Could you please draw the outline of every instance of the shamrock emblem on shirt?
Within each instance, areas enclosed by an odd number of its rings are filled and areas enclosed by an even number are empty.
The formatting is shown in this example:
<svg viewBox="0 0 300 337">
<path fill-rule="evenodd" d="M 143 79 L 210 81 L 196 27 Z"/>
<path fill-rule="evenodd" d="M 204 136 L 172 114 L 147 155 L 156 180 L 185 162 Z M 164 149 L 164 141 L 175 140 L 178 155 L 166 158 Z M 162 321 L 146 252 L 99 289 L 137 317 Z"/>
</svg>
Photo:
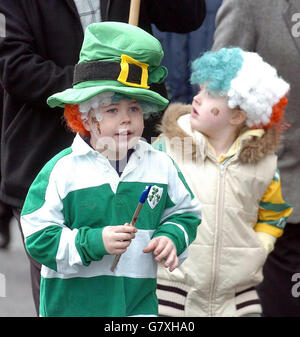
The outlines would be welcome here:
<svg viewBox="0 0 300 337">
<path fill-rule="evenodd" d="M 163 193 L 163 188 L 159 187 L 155 185 L 150 189 L 150 191 L 147 200 L 150 207 L 153 209 L 159 202 Z"/>
</svg>

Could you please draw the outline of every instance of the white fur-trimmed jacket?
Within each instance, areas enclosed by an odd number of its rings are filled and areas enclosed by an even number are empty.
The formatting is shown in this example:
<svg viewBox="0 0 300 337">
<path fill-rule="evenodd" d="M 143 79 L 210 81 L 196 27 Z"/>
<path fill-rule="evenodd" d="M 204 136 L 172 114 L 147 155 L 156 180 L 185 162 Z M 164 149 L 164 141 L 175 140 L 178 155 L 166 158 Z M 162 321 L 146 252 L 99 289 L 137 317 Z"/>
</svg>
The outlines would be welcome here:
<svg viewBox="0 0 300 337">
<path fill-rule="evenodd" d="M 182 315 L 183 311 L 185 316 L 237 316 L 236 294 L 245 289 L 251 288 L 262 281 L 262 267 L 265 261 L 267 254 L 254 229 L 257 222 L 260 203 L 277 170 L 277 158 L 274 152 L 278 143 L 278 135 L 270 129 L 261 137 L 250 137 L 242 141 L 236 154 L 220 164 L 210 151 L 205 138 L 200 133 L 191 131 L 189 121 L 190 106 L 185 106 L 181 104 L 173 104 L 166 110 L 162 123 L 161 129 L 162 133 L 158 140 L 153 146 L 158 149 L 165 151 L 173 158 L 181 170 L 190 188 L 202 205 L 202 224 L 198 229 L 197 238 L 189 248 L 189 256 L 182 266 L 171 273 L 159 268 L 158 277 L 158 296 L 160 303 L 160 314 L 171 316 Z M 166 306 L 161 304 L 173 302 Z"/>
</svg>

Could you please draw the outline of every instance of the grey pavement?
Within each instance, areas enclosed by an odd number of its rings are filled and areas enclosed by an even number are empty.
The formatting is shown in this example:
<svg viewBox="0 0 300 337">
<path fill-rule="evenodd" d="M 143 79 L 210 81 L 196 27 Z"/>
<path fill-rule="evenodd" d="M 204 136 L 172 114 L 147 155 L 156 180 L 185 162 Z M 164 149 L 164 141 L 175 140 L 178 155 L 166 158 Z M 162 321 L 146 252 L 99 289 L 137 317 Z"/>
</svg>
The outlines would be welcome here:
<svg viewBox="0 0 300 337">
<path fill-rule="evenodd" d="M 32 297 L 30 279 L 29 262 L 24 250 L 21 235 L 18 228 L 17 222 L 13 219 L 10 224 L 11 232 L 11 241 L 8 249 L 0 249 L 0 317 L 34 317 L 36 316 Z"/>
</svg>

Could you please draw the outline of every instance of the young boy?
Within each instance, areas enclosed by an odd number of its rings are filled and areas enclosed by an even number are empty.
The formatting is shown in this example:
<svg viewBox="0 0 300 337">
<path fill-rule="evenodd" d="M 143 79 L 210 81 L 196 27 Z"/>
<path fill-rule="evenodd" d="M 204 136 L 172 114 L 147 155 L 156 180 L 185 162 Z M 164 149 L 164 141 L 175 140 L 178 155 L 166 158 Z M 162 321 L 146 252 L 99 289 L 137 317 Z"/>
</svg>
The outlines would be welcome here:
<svg viewBox="0 0 300 337">
<path fill-rule="evenodd" d="M 194 240 L 201 213 L 199 204 L 193 198 L 184 180 L 178 173 L 170 158 L 139 139 L 143 130 L 143 116 L 164 108 L 169 102 L 149 87 L 163 80 L 168 72 L 160 64 L 163 54 L 160 43 L 153 37 L 140 28 L 121 23 L 107 22 L 90 25 L 86 31 L 79 62 L 74 71 L 74 87 L 53 95 L 47 100 L 50 106 L 65 106 L 65 117 L 70 128 L 77 134 L 71 147 L 61 152 L 46 164 L 31 186 L 22 211 L 21 221 L 28 252 L 42 265 L 41 277 L 40 316 L 114 316 L 157 315 L 158 309 L 156 294 L 156 263 L 160 262 L 172 272 L 185 256 L 187 246 Z M 142 191 L 151 184 L 152 185 L 148 198 L 144 204 L 136 223 L 136 227 L 123 225 L 131 221 Z M 112 262 L 117 254 L 123 254 L 115 270 L 111 271 Z"/>
<path fill-rule="evenodd" d="M 276 238 L 282 235 L 286 220 L 293 210 L 282 200 L 280 180 L 275 152 L 278 147 L 283 109 L 287 103 L 285 96 L 290 86 L 276 74 L 276 70 L 265 62 L 255 53 L 245 52 L 238 48 L 225 48 L 215 52 L 207 52 L 193 63 L 192 82 L 200 85 L 200 91 L 194 98 L 192 106 L 186 106 L 175 104 L 169 107 L 164 116 L 161 127 L 163 133 L 154 146 L 167 152 L 175 160 L 185 177 L 195 196 L 203 206 L 203 217 L 196 239 L 189 248 L 189 256 L 183 265 L 172 273 L 158 268 L 158 294 L 160 314 L 170 316 L 260 316 L 262 311 L 255 287 L 262 279 L 262 268 L 267 255 L 273 248 Z"/>
</svg>

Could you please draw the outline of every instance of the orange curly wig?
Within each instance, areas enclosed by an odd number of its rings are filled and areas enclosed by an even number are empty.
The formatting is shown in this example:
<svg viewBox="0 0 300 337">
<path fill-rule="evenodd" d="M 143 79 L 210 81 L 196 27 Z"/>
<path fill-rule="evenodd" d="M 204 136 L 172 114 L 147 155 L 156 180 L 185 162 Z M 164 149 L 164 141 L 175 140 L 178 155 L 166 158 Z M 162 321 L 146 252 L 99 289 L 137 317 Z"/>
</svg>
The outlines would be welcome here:
<svg viewBox="0 0 300 337">
<path fill-rule="evenodd" d="M 90 136 L 90 132 L 85 129 L 83 125 L 80 112 L 77 104 L 66 104 L 64 110 L 64 116 L 67 122 L 68 127 L 74 132 L 84 136 Z"/>
<path fill-rule="evenodd" d="M 273 106 L 270 121 L 267 125 L 254 126 L 252 129 L 257 129 L 261 128 L 268 129 L 274 126 L 280 130 L 284 130 L 290 127 L 290 125 L 285 122 L 284 119 L 284 113 L 285 113 L 284 109 L 287 105 L 288 101 L 287 97 L 282 97 L 278 103 Z"/>
</svg>

